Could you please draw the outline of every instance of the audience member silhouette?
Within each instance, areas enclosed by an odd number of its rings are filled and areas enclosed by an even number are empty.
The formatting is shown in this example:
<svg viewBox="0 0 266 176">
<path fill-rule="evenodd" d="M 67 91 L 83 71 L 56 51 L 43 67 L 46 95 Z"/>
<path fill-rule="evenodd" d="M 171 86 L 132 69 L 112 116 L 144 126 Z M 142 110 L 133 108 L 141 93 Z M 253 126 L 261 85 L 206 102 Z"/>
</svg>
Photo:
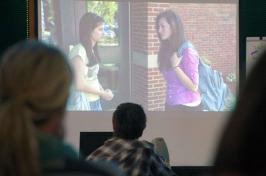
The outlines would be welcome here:
<svg viewBox="0 0 266 176">
<path fill-rule="evenodd" d="M 84 175 L 91 173 L 102 175 L 112 175 L 112 169 L 104 170 L 95 163 L 82 161 L 78 161 L 78 154 L 67 144 L 63 142 L 64 130 L 63 123 L 66 103 L 68 98 L 70 86 L 72 82 L 72 71 L 64 55 L 56 48 L 37 41 L 23 41 L 8 49 L 1 59 L 0 64 L 0 161 L 0 175 L 11 176 L 35 176 L 57 172 L 56 176 L 61 174 L 60 173 L 69 171 L 77 173 L 84 171 Z"/>
<path fill-rule="evenodd" d="M 218 149 L 214 164 L 214 176 L 249 176 L 266 175 L 266 161 L 265 163 L 266 154 L 266 105 L 265 101 L 266 97 L 266 51 L 258 58 L 257 62 L 248 76 L 243 91 L 240 92 L 238 101 L 225 129 Z"/>
<path fill-rule="evenodd" d="M 87 160 L 106 160 L 115 161 L 120 167 L 128 176 L 159 175 L 175 175 L 173 171 L 167 165 L 155 152 L 152 144 L 146 141 L 141 141 L 137 139 L 142 136 L 143 131 L 146 126 L 146 117 L 145 113 L 143 109 L 140 105 L 132 103 L 121 103 L 114 112 L 112 120 L 113 123 L 114 137 L 108 140 L 100 147 L 90 155 L 88 156 Z"/>
</svg>

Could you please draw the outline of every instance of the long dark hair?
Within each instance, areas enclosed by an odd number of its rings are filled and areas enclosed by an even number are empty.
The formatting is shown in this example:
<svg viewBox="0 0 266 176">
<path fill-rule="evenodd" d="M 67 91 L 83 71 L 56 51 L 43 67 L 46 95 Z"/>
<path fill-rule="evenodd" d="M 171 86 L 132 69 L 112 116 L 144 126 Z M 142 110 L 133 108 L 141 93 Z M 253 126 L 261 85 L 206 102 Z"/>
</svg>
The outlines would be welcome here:
<svg viewBox="0 0 266 176">
<path fill-rule="evenodd" d="M 158 62 L 159 68 L 161 71 L 167 69 L 171 67 L 171 64 L 170 59 L 174 52 L 176 52 L 179 47 L 186 41 L 183 24 L 180 17 L 173 11 L 171 10 L 167 10 L 162 12 L 157 16 L 156 21 L 156 29 L 158 37 L 160 41 L 160 46 L 158 54 Z M 165 40 L 162 40 L 160 35 L 159 32 L 159 20 L 163 18 L 165 18 L 167 22 L 170 26 L 172 33 L 169 39 Z"/>
<path fill-rule="evenodd" d="M 104 22 L 103 18 L 94 13 L 90 12 L 88 12 L 81 17 L 79 25 L 79 36 L 81 44 L 85 47 L 86 53 L 89 60 L 89 65 L 87 66 L 92 66 L 100 62 L 100 58 L 99 56 L 97 42 L 93 48 L 92 49 L 91 35 L 94 29 Z"/>
</svg>

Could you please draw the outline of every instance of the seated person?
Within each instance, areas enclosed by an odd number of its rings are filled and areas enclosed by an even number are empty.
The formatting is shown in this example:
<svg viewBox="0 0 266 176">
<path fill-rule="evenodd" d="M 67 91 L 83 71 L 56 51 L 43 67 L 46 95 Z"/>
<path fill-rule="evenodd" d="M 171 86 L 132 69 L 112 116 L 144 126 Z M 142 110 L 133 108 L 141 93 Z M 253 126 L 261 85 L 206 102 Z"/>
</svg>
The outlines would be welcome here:
<svg viewBox="0 0 266 176">
<path fill-rule="evenodd" d="M 78 154 L 67 144 L 63 142 L 64 130 L 63 123 L 66 103 L 68 98 L 70 86 L 72 82 L 72 71 L 64 55 L 57 49 L 37 41 L 25 41 L 19 43 L 7 50 L 0 61 L 0 159 L 0 175 L 11 176 L 38 176 L 48 172 L 52 173 L 53 170 L 64 171 L 70 170 L 74 172 L 83 171 L 86 173 L 97 173 L 103 175 L 114 175 L 109 172 L 110 168 L 106 171 L 97 166 L 97 163 L 92 163 L 83 162 L 78 160 Z"/>
<path fill-rule="evenodd" d="M 266 175 L 266 164 L 265 160 L 266 156 L 266 104 L 265 100 L 266 98 L 266 50 L 258 59 L 256 64 L 248 75 L 245 86 L 239 95 L 235 110 L 232 113 L 221 139 L 214 162 L 213 175 L 216 176 L 259 176 Z"/>
<path fill-rule="evenodd" d="M 113 122 L 114 137 L 106 141 L 103 146 L 100 147 L 90 155 L 86 158 L 89 160 L 99 161 L 100 160 L 108 160 L 115 161 L 123 171 L 125 171 L 128 176 L 147 176 L 154 175 L 152 176 L 161 175 L 175 175 L 174 173 L 160 157 L 154 152 L 152 144 L 146 141 L 141 141 L 137 139 L 142 136 L 143 131 L 146 126 L 146 117 L 145 113 L 143 109 L 140 105 L 132 103 L 124 103 L 119 105 L 113 114 L 112 122 Z"/>
</svg>

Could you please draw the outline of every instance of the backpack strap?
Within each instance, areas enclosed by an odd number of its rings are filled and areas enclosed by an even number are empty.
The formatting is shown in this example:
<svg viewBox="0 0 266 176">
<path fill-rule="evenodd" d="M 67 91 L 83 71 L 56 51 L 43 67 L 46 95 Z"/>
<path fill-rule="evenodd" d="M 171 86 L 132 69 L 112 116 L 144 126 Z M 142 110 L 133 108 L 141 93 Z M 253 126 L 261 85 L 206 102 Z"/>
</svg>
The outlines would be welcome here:
<svg viewBox="0 0 266 176">
<path fill-rule="evenodd" d="M 188 48 L 191 48 L 195 50 L 195 48 L 192 44 L 191 42 L 187 41 L 185 42 L 181 45 L 182 46 L 178 48 L 177 52 L 178 56 L 181 56 L 182 55 L 184 50 Z"/>
</svg>

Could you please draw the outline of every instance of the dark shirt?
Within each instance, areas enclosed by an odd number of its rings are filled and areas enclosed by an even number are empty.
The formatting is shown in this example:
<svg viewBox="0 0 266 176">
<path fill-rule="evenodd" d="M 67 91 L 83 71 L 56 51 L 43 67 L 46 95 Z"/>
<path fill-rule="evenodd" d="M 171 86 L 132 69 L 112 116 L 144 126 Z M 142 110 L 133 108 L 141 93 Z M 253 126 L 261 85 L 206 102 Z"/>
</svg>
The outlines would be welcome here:
<svg viewBox="0 0 266 176">
<path fill-rule="evenodd" d="M 42 172 L 43 175 L 52 176 L 62 176 L 66 174 L 69 175 L 86 175 L 109 176 L 124 176 L 124 173 L 119 170 L 117 166 L 113 163 L 109 162 L 94 162 L 90 161 L 86 162 L 78 159 L 78 153 L 68 144 L 60 140 L 53 136 L 45 134 L 38 132 L 37 135 L 37 140 L 39 145 L 40 161 Z"/>
<path fill-rule="evenodd" d="M 39 147 L 39 151 L 40 165 L 43 171 L 44 170 L 51 168 L 56 167 L 61 164 L 60 162 L 61 160 L 66 158 L 71 159 L 78 159 L 78 153 L 69 145 L 64 142 L 65 141 L 60 140 L 53 136 L 39 132 L 37 134 L 37 139 Z"/>
</svg>

